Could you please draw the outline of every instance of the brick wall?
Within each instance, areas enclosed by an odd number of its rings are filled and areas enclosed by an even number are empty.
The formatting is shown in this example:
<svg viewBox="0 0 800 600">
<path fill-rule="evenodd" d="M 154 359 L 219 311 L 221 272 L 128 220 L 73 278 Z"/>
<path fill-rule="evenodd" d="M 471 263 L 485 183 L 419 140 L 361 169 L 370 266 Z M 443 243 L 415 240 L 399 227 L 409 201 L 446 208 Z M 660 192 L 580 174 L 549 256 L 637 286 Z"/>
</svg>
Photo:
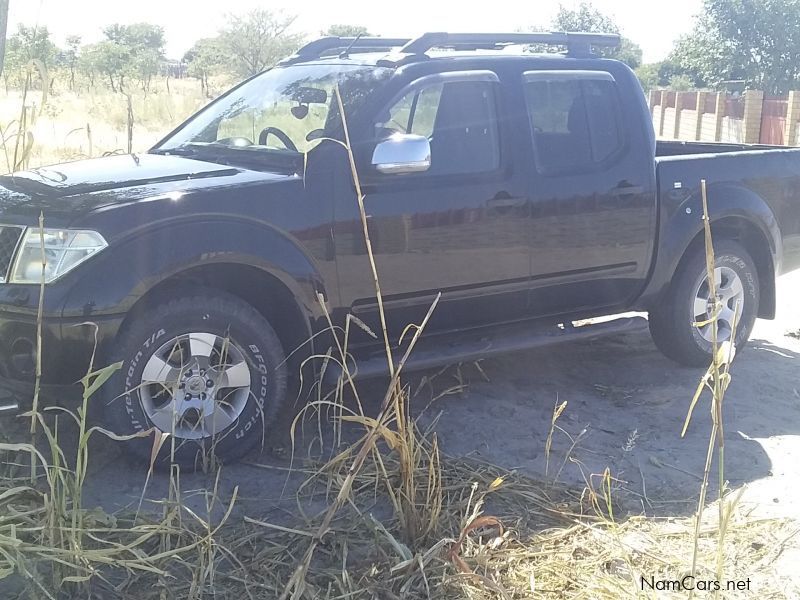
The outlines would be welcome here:
<svg viewBox="0 0 800 600">
<path fill-rule="evenodd" d="M 781 145 L 800 145 L 800 91 L 791 93 L 785 97 L 765 97 L 762 91 L 749 90 L 740 95 L 733 95 L 722 92 L 694 91 L 688 92 L 675 92 L 663 90 L 654 90 L 648 95 L 654 129 L 658 138 L 691 141 L 750 143 L 759 143 Z"/>
</svg>

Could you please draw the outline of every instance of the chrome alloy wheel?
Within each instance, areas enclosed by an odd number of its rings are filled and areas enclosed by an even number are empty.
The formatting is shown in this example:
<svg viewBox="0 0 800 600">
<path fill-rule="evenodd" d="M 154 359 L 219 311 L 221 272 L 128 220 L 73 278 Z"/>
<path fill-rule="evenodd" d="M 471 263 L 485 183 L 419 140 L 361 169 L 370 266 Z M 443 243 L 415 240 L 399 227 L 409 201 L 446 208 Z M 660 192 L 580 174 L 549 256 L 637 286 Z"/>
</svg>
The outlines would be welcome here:
<svg viewBox="0 0 800 600">
<path fill-rule="evenodd" d="M 735 321 L 741 316 L 745 298 L 743 282 L 735 270 L 725 266 L 715 268 L 714 273 L 717 296 L 721 306 L 717 319 L 717 342 L 730 340 Z M 697 286 L 694 296 L 692 312 L 694 322 L 700 323 L 708 321 L 712 317 L 714 306 L 714 300 L 711 296 L 707 277 L 703 277 Z M 703 339 L 713 343 L 712 326 L 711 322 L 696 328 Z"/>
<path fill-rule="evenodd" d="M 142 407 L 152 423 L 162 431 L 184 439 L 199 439 L 213 436 L 225 430 L 237 420 L 246 406 L 251 388 L 250 368 L 241 349 L 228 339 L 215 334 L 198 332 L 177 336 L 157 349 L 144 366 L 138 390 Z"/>
</svg>

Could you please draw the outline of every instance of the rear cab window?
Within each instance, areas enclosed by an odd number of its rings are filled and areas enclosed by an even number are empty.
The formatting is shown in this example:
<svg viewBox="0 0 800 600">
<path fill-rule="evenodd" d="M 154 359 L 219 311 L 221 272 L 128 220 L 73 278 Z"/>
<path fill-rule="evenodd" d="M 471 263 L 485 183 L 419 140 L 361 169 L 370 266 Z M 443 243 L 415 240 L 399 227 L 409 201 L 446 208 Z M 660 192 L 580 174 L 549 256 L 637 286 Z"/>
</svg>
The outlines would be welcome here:
<svg viewBox="0 0 800 600">
<path fill-rule="evenodd" d="M 626 145 L 621 116 L 621 102 L 616 82 L 610 73 L 602 71 L 569 70 L 565 71 L 530 71 L 523 74 L 526 103 L 533 141 L 537 169 L 544 174 L 580 173 L 595 170 L 622 154 Z"/>
</svg>

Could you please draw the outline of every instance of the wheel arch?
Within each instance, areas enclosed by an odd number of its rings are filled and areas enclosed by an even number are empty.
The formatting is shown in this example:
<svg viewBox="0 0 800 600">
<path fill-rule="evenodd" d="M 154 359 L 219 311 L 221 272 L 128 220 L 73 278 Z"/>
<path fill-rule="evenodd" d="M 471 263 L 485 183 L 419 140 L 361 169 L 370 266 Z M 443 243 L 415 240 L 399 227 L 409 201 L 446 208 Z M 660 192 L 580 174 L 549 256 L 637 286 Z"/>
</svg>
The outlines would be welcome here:
<svg viewBox="0 0 800 600">
<path fill-rule="evenodd" d="M 758 317 L 770 319 L 775 317 L 776 303 L 775 277 L 782 258 L 781 234 L 773 212 L 767 203 L 752 190 L 727 182 L 710 184 L 708 188 L 708 205 L 711 222 L 712 240 L 729 239 L 739 242 L 750 254 L 756 265 L 761 287 L 761 298 Z M 674 278 L 692 254 L 704 245 L 703 209 L 701 192 L 697 189 L 688 194 L 680 196 L 680 190 L 666 194 L 662 203 L 658 241 L 658 249 L 648 284 L 636 304 L 637 308 L 649 311 L 671 289 Z"/>
<path fill-rule="evenodd" d="M 291 364 L 298 363 L 313 353 L 312 316 L 289 286 L 277 276 L 254 266 L 232 263 L 212 263 L 190 267 L 173 274 L 154 285 L 136 301 L 128 312 L 119 331 L 124 331 L 129 324 L 156 306 L 186 292 L 186 289 L 204 288 L 225 292 L 251 305 L 268 321 L 275 331 Z"/>
</svg>

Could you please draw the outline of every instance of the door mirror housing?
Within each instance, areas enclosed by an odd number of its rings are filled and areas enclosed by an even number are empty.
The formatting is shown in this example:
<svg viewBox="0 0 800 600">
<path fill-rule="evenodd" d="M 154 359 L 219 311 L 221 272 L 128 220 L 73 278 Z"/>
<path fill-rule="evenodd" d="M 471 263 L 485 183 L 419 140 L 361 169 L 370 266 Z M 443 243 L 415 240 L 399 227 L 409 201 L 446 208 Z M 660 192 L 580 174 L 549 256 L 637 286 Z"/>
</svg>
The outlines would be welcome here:
<svg viewBox="0 0 800 600">
<path fill-rule="evenodd" d="M 378 143 L 373 153 L 372 165 L 378 172 L 386 174 L 402 174 L 423 172 L 428 170 L 431 165 L 431 154 L 430 143 L 427 137 L 414 134 L 405 134 L 395 133 L 385 140 Z"/>
</svg>

